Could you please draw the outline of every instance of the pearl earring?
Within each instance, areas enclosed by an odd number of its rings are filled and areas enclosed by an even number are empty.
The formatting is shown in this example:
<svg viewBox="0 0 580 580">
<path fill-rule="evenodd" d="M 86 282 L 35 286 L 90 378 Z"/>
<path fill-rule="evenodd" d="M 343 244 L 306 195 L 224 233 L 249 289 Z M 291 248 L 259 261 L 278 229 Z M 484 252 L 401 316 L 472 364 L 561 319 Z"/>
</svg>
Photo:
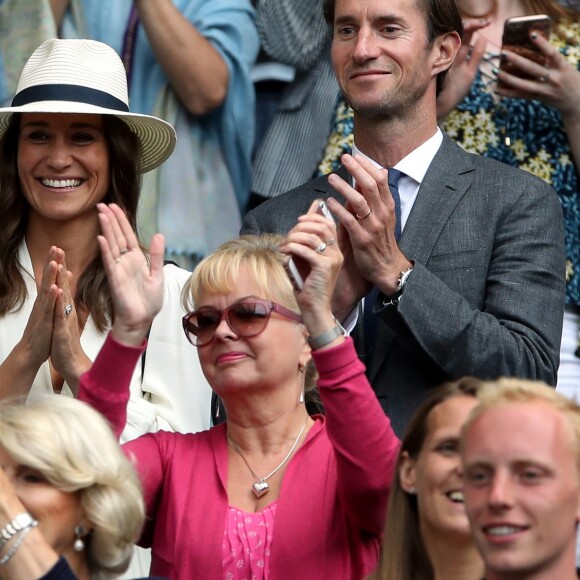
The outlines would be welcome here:
<svg viewBox="0 0 580 580">
<path fill-rule="evenodd" d="M 77 526 L 75 529 L 75 533 L 77 537 L 74 543 L 74 549 L 76 552 L 80 552 L 84 550 L 85 546 L 84 542 L 81 537 L 85 534 L 84 530 L 81 526 Z"/>
</svg>

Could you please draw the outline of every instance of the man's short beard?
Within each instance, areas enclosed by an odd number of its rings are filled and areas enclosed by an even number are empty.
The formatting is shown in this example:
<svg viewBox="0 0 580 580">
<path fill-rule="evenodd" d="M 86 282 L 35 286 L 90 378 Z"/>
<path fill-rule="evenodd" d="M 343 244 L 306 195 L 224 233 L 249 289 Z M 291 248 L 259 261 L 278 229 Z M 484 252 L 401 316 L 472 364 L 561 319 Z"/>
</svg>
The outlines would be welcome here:
<svg viewBox="0 0 580 580">
<path fill-rule="evenodd" d="M 381 121 L 396 117 L 402 112 L 406 111 L 408 104 L 407 99 L 402 100 L 394 99 L 393 100 L 390 95 L 378 102 L 369 105 L 365 104 L 364 105 L 353 103 L 345 96 L 346 103 L 350 106 L 357 117 L 375 121 Z"/>
</svg>

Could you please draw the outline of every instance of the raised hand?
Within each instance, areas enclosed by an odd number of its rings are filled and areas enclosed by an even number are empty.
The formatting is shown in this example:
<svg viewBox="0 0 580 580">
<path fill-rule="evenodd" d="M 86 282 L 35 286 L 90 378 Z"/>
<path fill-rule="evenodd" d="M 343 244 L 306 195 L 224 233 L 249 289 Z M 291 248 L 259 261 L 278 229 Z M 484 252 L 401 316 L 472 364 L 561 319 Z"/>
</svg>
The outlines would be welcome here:
<svg viewBox="0 0 580 580">
<path fill-rule="evenodd" d="M 387 295 L 394 293 L 400 272 L 409 268 L 411 264 L 399 249 L 395 236 L 395 205 L 389 187 L 387 170 L 375 167 L 371 162 L 359 155 L 354 158 L 346 153 L 341 159 L 344 166 L 356 182 L 356 189 L 337 175 L 329 175 L 329 183 L 348 201 L 344 207 L 335 199 L 328 199 L 329 207 L 347 231 L 352 257 L 348 265 L 350 272 L 348 272 L 349 284 L 359 291 L 358 300 L 367 294 L 374 285 Z"/>
<path fill-rule="evenodd" d="M 66 267 L 65 257 L 63 252 L 58 264 L 56 282 L 58 289 L 54 312 L 52 339 L 50 358 L 52 365 L 63 377 L 74 394 L 78 391 L 79 379 L 82 373 L 89 369 L 92 363 L 82 348 L 81 343 L 81 333 L 78 316 L 70 286 L 72 274 Z"/>
<path fill-rule="evenodd" d="M 287 255 L 297 257 L 309 265 L 308 271 L 304 273 L 304 287 L 296 296 L 305 323 L 311 335 L 316 336 L 335 326 L 331 304 L 334 291 L 343 260 L 342 255 L 337 243 L 337 233 L 335 223 L 329 220 L 316 212 L 318 202 L 314 202 L 306 215 L 300 216 L 297 224 L 288 234 L 280 248 L 281 252 Z"/>
<path fill-rule="evenodd" d="M 151 242 L 148 260 L 141 248 L 137 238 L 122 210 L 115 204 L 97 204 L 102 234 L 98 238 L 104 265 L 110 285 L 115 311 L 115 319 L 112 331 L 113 337 L 118 341 L 127 345 L 138 346 L 143 342 L 153 319 L 162 306 L 163 300 L 163 268 L 164 240 L 162 235 L 156 233 Z"/>
<path fill-rule="evenodd" d="M 64 251 L 54 246 L 52 246 L 48 253 L 36 299 L 19 345 L 28 353 L 28 361 L 36 370 L 49 358 L 51 349 L 55 306 L 59 291 L 57 280 L 59 265 L 64 259 Z"/>
<path fill-rule="evenodd" d="M 576 113 L 580 110 L 580 72 L 547 40 L 540 34 L 531 32 L 530 40 L 536 45 L 547 58 L 547 66 L 540 64 L 508 50 L 503 51 L 502 58 L 509 60 L 513 67 L 531 78 L 523 78 L 500 70 L 498 78 L 502 81 L 496 92 L 502 96 L 517 98 L 538 99 L 547 105 L 555 107 L 564 115 Z"/>
<path fill-rule="evenodd" d="M 55 309 L 58 296 L 60 291 L 57 285 L 57 277 L 59 264 L 64 258 L 64 252 L 60 249 L 53 246 L 49 251 L 43 271 L 37 295 L 21 339 L 0 366 L 0 398 L 16 396 L 27 396 L 40 366 L 49 358 L 52 346 L 52 339 Z"/>
</svg>

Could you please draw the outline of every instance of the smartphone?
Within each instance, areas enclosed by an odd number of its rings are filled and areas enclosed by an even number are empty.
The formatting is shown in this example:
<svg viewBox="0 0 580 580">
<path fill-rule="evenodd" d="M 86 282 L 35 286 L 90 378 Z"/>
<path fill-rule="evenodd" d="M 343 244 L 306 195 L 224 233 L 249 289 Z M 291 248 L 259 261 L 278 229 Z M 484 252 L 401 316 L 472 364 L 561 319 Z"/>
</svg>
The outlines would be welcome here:
<svg viewBox="0 0 580 580">
<path fill-rule="evenodd" d="M 534 61 L 545 67 L 548 63 L 547 58 L 532 42 L 529 37 L 530 32 L 533 30 L 537 32 L 548 39 L 550 35 L 552 24 L 552 20 L 548 15 L 542 14 L 529 16 L 517 17 L 506 20 L 502 40 L 502 49 L 506 49 L 524 57 Z M 500 62 L 500 69 L 513 75 L 522 78 L 533 78 L 514 66 L 512 62 L 502 59 Z"/>
<path fill-rule="evenodd" d="M 300 292 L 304 286 L 304 279 L 298 266 L 298 261 L 301 265 L 303 260 L 296 259 L 291 257 L 286 263 L 285 266 L 287 272 L 291 280 L 296 291 Z M 334 219 L 325 201 L 320 199 L 315 212 L 318 213 L 330 221 L 334 222 Z"/>
<path fill-rule="evenodd" d="M 318 213 L 327 219 L 333 222 L 334 222 L 334 219 L 325 201 L 323 200 L 319 200 L 318 202 L 318 206 L 316 210 L 317 214 Z"/>
</svg>

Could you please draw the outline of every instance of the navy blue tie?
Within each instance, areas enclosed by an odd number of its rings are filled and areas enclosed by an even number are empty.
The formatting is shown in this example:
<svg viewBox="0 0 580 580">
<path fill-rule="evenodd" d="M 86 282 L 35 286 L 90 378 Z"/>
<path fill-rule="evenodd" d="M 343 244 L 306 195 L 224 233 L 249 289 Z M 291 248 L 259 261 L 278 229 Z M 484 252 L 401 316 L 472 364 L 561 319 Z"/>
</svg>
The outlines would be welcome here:
<svg viewBox="0 0 580 580">
<path fill-rule="evenodd" d="M 365 298 L 363 322 L 365 337 L 365 354 L 370 355 L 375 339 L 377 322 L 376 315 L 371 311 L 380 291 L 375 286 Z M 398 184 L 400 178 L 403 174 L 399 170 L 393 169 L 388 169 L 388 180 L 389 186 L 395 205 L 395 215 L 396 219 L 395 232 L 395 237 L 397 241 L 400 239 L 402 229 L 401 224 L 401 205 Z"/>
<path fill-rule="evenodd" d="M 402 229 L 401 226 L 401 203 L 399 193 L 398 183 L 402 173 L 398 170 L 393 168 L 388 170 L 388 183 L 395 205 L 396 226 L 395 227 L 395 237 L 397 241 L 400 239 Z"/>
</svg>

